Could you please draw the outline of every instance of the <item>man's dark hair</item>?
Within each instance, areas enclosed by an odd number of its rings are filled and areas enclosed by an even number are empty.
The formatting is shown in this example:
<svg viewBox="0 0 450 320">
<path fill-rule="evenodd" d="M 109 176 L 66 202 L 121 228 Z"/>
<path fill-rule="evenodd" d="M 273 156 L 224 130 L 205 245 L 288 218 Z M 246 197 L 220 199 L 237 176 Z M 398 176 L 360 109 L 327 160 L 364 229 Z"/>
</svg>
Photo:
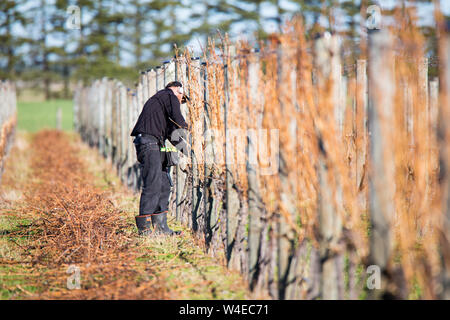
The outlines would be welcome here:
<svg viewBox="0 0 450 320">
<path fill-rule="evenodd" d="M 182 87 L 182 84 L 178 81 L 171 81 L 173 82 L 169 82 L 166 86 L 165 88 L 168 89 L 166 88 L 175 87 Z"/>
</svg>

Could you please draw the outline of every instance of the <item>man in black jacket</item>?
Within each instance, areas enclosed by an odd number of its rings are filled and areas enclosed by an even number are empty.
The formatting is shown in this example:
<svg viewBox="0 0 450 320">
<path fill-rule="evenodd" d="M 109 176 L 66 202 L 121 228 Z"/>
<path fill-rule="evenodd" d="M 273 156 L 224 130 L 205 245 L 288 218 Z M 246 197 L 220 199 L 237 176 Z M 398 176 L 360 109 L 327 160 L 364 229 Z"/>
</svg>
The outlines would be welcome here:
<svg viewBox="0 0 450 320">
<path fill-rule="evenodd" d="M 159 91 L 146 102 L 133 130 L 130 136 L 135 136 L 134 143 L 136 148 L 137 158 L 141 165 L 141 174 L 143 181 L 143 187 L 140 200 L 139 213 L 135 220 L 140 235 L 151 235 L 150 220 L 156 233 L 172 235 L 181 233 L 170 229 L 167 224 L 167 215 L 171 181 L 166 159 L 167 152 L 161 152 L 165 140 L 169 139 L 178 149 L 186 154 L 187 145 L 184 139 L 187 135 L 181 134 L 178 140 L 172 138 L 175 129 L 189 129 L 180 111 L 180 103 L 184 103 L 187 97 L 183 91 L 182 84 L 176 80 L 168 84 L 164 89 Z"/>
</svg>

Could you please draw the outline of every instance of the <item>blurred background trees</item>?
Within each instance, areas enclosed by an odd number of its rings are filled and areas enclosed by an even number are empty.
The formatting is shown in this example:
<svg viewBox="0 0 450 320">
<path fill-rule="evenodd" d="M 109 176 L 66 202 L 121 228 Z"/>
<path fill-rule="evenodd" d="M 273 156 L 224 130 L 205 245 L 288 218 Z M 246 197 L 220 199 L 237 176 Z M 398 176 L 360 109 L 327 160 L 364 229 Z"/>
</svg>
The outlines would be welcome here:
<svg viewBox="0 0 450 320">
<path fill-rule="evenodd" d="M 156 66 L 174 55 L 174 46 L 181 48 L 189 45 L 197 56 L 206 45 L 208 38 L 214 38 L 219 33 L 229 33 L 230 39 L 244 38 L 254 46 L 267 39 L 271 33 L 280 31 L 284 20 L 295 15 L 303 18 L 307 26 L 307 37 L 313 37 L 316 33 L 325 31 L 342 34 L 349 56 L 343 51 L 344 61 L 354 61 L 364 48 L 365 26 L 365 8 L 377 1 L 365 0 L 166 0 L 1 0 L 0 5 L 0 77 L 33 83 L 44 91 L 46 99 L 57 97 L 70 97 L 73 84 L 80 80 L 86 82 L 104 76 L 117 78 L 131 85 L 137 79 L 138 71 Z M 427 50 L 430 57 L 436 56 L 435 28 L 432 19 L 424 19 L 423 31 L 428 40 Z M 420 12 L 431 12 L 432 0 L 396 1 L 399 8 L 417 6 Z M 80 28 L 69 28 L 67 22 L 69 18 L 68 7 L 74 5 L 80 9 L 81 21 Z M 393 7 L 383 10 L 384 17 L 393 14 Z M 58 90 L 52 89 L 58 83 Z"/>
</svg>

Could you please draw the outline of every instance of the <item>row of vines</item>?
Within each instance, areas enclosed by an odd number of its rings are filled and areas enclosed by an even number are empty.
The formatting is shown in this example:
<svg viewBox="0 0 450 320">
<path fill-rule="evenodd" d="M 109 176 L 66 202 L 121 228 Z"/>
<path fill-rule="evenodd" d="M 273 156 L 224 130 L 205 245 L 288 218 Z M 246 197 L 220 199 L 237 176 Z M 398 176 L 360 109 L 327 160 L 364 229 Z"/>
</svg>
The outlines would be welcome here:
<svg viewBox="0 0 450 320">
<path fill-rule="evenodd" d="M 305 39 L 302 22 L 294 21 L 286 26 L 281 34 L 272 36 L 266 45 L 256 50 L 241 42 L 231 45 L 225 37 L 219 46 L 212 41 L 202 58 L 192 58 L 188 50 L 159 67 L 142 72 L 137 86 L 130 90 L 117 80 L 104 78 L 87 87 L 79 86 L 75 96 L 75 126 L 85 141 L 94 146 L 115 165 L 123 182 L 138 191 L 140 187 L 139 169 L 130 132 L 146 100 L 170 81 L 177 79 L 184 83 L 191 100 L 181 108 L 189 125 L 191 147 L 190 156 L 173 169 L 174 191 L 171 200 L 171 214 L 204 240 L 206 250 L 214 255 L 224 255 L 229 266 L 242 272 L 254 292 L 267 291 L 274 299 L 450 298 L 449 278 L 449 197 L 450 131 L 449 127 L 450 39 L 444 25 L 439 26 L 439 78 L 428 78 L 429 60 L 424 56 L 425 40 L 412 21 L 399 15 L 396 26 L 369 33 L 366 49 L 362 49 L 360 59 L 344 64 L 342 42 L 338 35 L 325 34 L 316 40 Z M 379 285 L 369 277 L 377 271 L 380 277 Z"/>
</svg>

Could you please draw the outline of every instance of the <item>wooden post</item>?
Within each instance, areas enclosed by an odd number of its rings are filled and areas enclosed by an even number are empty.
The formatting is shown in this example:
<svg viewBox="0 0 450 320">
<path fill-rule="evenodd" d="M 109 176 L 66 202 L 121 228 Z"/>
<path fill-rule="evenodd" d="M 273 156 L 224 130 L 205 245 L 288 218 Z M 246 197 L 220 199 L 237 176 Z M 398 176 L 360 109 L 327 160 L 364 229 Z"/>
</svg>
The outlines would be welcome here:
<svg viewBox="0 0 450 320">
<path fill-rule="evenodd" d="M 369 265 L 373 265 L 380 272 L 381 282 L 381 290 L 375 289 L 369 290 L 369 297 L 373 299 L 381 299 L 387 292 L 387 285 L 390 278 L 389 261 L 391 257 L 393 240 L 392 231 L 390 227 L 394 214 L 395 174 L 394 159 L 388 148 L 391 141 L 386 141 L 384 130 L 390 130 L 394 127 L 392 110 L 393 110 L 395 86 L 393 63 L 393 39 L 390 33 L 384 30 L 371 35 L 369 45 L 369 126 L 370 148 L 369 189 L 369 203 L 371 228 Z"/>
<path fill-rule="evenodd" d="M 164 81 L 164 70 L 161 66 L 157 66 L 156 69 L 156 91 L 162 90 L 163 89 L 165 84 Z"/>
<path fill-rule="evenodd" d="M 292 168 L 297 168 L 297 153 L 290 150 L 296 150 L 297 144 L 297 122 L 296 91 L 297 83 L 296 79 L 297 73 L 296 65 L 290 62 L 296 58 L 289 47 L 281 46 L 278 51 L 278 79 L 277 90 L 279 95 L 281 115 L 291 115 L 284 119 L 278 119 L 279 127 L 273 128 L 280 131 L 287 130 L 284 134 L 290 138 L 282 145 L 283 149 L 279 151 L 280 163 L 279 167 L 276 173 L 279 175 L 281 200 L 283 208 L 278 208 L 278 228 L 277 241 L 278 248 L 277 252 L 278 278 L 278 299 L 289 299 L 295 295 L 296 285 L 295 281 L 297 269 L 291 267 L 296 250 L 295 239 L 297 235 L 294 228 L 288 221 L 295 223 L 297 220 L 298 214 L 296 206 L 297 193 L 296 186 L 298 178 L 292 175 L 296 173 L 288 169 L 288 161 Z M 261 140 L 260 144 L 265 144 Z"/>
<path fill-rule="evenodd" d="M 139 113 L 142 108 L 144 103 L 150 98 L 149 95 L 148 84 L 149 86 L 148 80 L 149 80 L 148 76 L 148 72 L 143 71 L 142 73 L 141 71 L 140 83 L 142 87 L 141 96 L 141 100 L 138 102 L 140 103 L 139 106 L 140 106 Z"/>
<path fill-rule="evenodd" d="M 62 108 L 60 107 L 58 107 L 56 113 L 56 129 L 58 130 L 62 130 Z"/>
<path fill-rule="evenodd" d="M 233 128 L 230 128 L 230 88 L 229 83 L 230 79 L 229 68 L 237 68 L 234 66 L 229 66 L 225 63 L 224 70 L 224 102 L 223 106 L 224 116 L 225 142 L 225 157 L 226 179 L 226 219 L 227 241 L 227 254 L 228 266 L 232 269 L 239 270 L 239 258 L 233 254 L 236 252 L 233 247 L 237 246 L 236 232 L 238 225 L 237 226 L 238 219 L 237 215 L 239 208 L 239 202 L 238 195 L 234 187 L 233 168 L 234 161 L 233 146 L 230 133 Z M 235 47 L 230 47 L 227 54 L 231 56 L 235 55 Z"/>
<path fill-rule="evenodd" d="M 130 188 L 133 184 L 133 169 L 132 171 L 133 164 L 132 157 L 135 150 L 132 150 L 130 133 L 131 131 L 130 127 L 132 126 L 132 120 L 134 112 L 133 111 L 134 101 L 136 97 L 136 93 L 130 89 L 127 93 L 127 101 L 126 116 L 125 131 L 123 137 L 126 141 L 127 150 L 126 155 L 126 185 Z"/>
<path fill-rule="evenodd" d="M 192 209 L 192 193 L 190 188 L 192 187 L 192 179 L 188 179 L 188 174 L 183 171 L 188 171 L 188 160 L 184 155 L 182 156 L 179 152 L 179 159 L 184 161 L 185 163 L 176 166 L 177 174 L 177 191 L 179 194 L 177 209 L 177 221 L 186 222 Z M 185 91 L 188 91 L 187 79 L 186 62 L 183 56 L 182 56 L 177 59 L 172 60 L 172 69 L 175 74 L 174 80 L 180 81 L 182 84 Z M 189 113 L 188 104 L 186 103 L 180 105 L 181 112 L 186 121 L 189 126 L 193 125 Z M 186 138 L 191 140 L 191 135 L 187 132 Z M 191 146 L 193 141 L 188 141 Z M 191 174 L 194 174 L 193 170 Z"/>
<path fill-rule="evenodd" d="M 78 81 L 74 94 L 73 113 L 73 125 L 74 131 L 80 133 L 80 106 L 82 102 L 82 93 L 83 89 L 81 81 Z"/>
<path fill-rule="evenodd" d="M 447 20 L 446 28 L 440 29 L 439 49 L 440 63 L 439 88 L 440 92 L 439 96 L 440 100 L 439 107 L 439 139 L 441 172 L 440 181 L 440 185 L 442 192 L 442 206 L 443 210 L 440 245 L 440 254 L 442 262 L 441 281 L 442 289 L 439 295 L 441 299 L 450 299 L 450 207 L 450 179 L 449 175 L 450 165 L 450 152 L 449 148 L 450 136 L 450 128 L 449 124 L 450 118 L 450 24 Z"/>
<path fill-rule="evenodd" d="M 120 177 L 121 181 L 125 183 L 126 171 L 126 164 L 127 146 L 125 137 L 127 118 L 127 88 L 122 85 L 120 89 L 120 124 L 119 122 L 120 128 L 120 133 L 119 142 L 121 145 L 121 151 L 119 169 L 120 167 Z"/>
<path fill-rule="evenodd" d="M 366 161 L 367 157 L 367 113 L 368 103 L 367 70 L 367 64 L 365 60 L 357 60 L 356 89 L 356 101 L 355 108 L 356 106 L 355 116 L 356 124 L 354 125 L 356 137 L 356 175 L 355 188 L 356 186 L 359 202 L 359 208 L 366 212 L 367 208 L 367 190 L 365 180 L 367 165 Z"/>
<path fill-rule="evenodd" d="M 208 110 L 209 88 L 208 83 L 209 79 L 208 70 L 206 62 L 202 62 L 201 65 L 200 73 L 198 74 L 203 101 L 203 109 L 201 113 L 203 116 L 203 130 L 201 130 L 203 134 L 203 140 L 205 145 L 203 158 L 204 160 L 204 175 L 203 180 L 204 182 L 203 189 L 201 189 L 199 180 L 196 176 L 193 181 L 195 188 L 193 201 L 194 205 L 193 217 L 196 221 L 198 216 L 204 213 L 206 217 L 206 238 L 208 249 L 212 248 L 214 252 L 214 240 L 217 235 L 219 227 L 219 217 L 215 209 L 219 200 L 214 197 L 216 183 L 212 178 L 213 174 L 212 169 L 212 165 L 214 162 L 214 151 L 212 143 L 212 139 L 210 129 L 210 120 Z M 200 62 L 198 58 L 192 61 L 194 71 L 196 67 L 200 67 Z M 193 156 L 193 160 L 197 163 L 197 159 Z"/>
<path fill-rule="evenodd" d="M 429 82 L 429 105 L 430 127 L 430 131 L 433 132 L 437 132 L 438 126 L 439 94 L 439 80 L 440 79 L 436 78 Z"/>
<path fill-rule="evenodd" d="M 354 183 L 355 193 L 357 198 L 358 213 L 361 215 L 368 215 L 367 200 L 368 193 L 367 182 L 367 145 L 367 111 L 368 105 L 367 66 L 366 60 L 357 60 L 356 73 L 356 94 L 353 115 L 353 128 L 355 143 L 355 167 L 354 175 L 355 179 Z M 357 299 L 360 289 L 356 287 L 356 270 L 357 258 L 356 253 L 349 252 L 349 299 Z"/>
<path fill-rule="evenodd" d="M 118 114 L 117 110 L 118 100 L 117 98 L 118 94 L 118 85 L 116 80 L 114 80 L 111 84 L 111 161 L 113 165 L 117 164 L 116 160 L 117 160 L 118 145 L 117 140 L 118 124 Z"/>
<path fill-rule="evenodd" d="M 94 106 L 91 106 L 96 109 L 98 109 L 99 114 L 98 133 L 99 138 L 98 145 L 99 154 L 104 155 L 105 147 L 105 104 L 106 84 L 108 80 L 105 76 L 104 76 L 99 84 L 98 99 L 99 97 L 98 104 Z"/>
<path fill-rule="evenodd" d="M 113 105 L 112 107 L 113 97 L 113 84 L 114 84 L 113 80 L 109 79 L 107 83 L 106 92 L 105 118 L 106 142 L 106 152 L 105 156 L 106 156 L 109 162 L 111 162 L 112 158 L 112 131 L 113 127 L 112 118 L 112 111 Z"/>
<path fill-rule="evenodd" d="M 148 96 L 149 98 L 155 94 L 157 89 L 156 82 L 156 71 L 153 69 L 151 69 L 148 73 Z"/>
<path fill-rule="evenodd" d="M 318 194 L 319 233 L 320 235 L 319 252 L 321 264 L 320 295 L 323 299 L 335 300 L 343 298 L 342 275 L 343 252 L 338 252 L 342 234 L 342 222 L 338 210 L 341 210 L 342 203 L 340 203 L 341 199 L 336 199 L 338 208 L 334 208 L 333 203 L 333 196 L 328 177 L 328 170 L 326 164 L 327 152 L 326 145 L 319 149 L 318 174 L 319 187 Z M 322 93 L 326 91 L 328 79 L 332 79 L 329 99 L 335 104 L 335 107 L 339 105 L 339 82 L 340 64 L 338 38 L 334 35 L 317 40 L 316 45 L 316 64 L 318 68 L 318 85 Z M 328 104 L 327 100 L 322 100 L 322 104 Z M 341 191 L 337 185 L 338 197 Z M 337 132 L 340 126 L 336 126 Z"/>
<path fill-rule="evenodd" d="M 261 284 L 260 280 L 263 276 L 263 264 L 262 257 L 264 253 L 262 250 L 262 242 L 265 240 L 263 236 L 267 228 L 263 228 L 264 207 L 260 191 L 258 163 L 258 134 L 257 130 L 262 127 L 260 122 L 258 121 L 255 129 L 248 129 L 247 159 L 248 187 L 249 226 L 248 237 L 248 268 L 249 272 L 248 277 L 249 285 L 251 290 L 261 290 L 262 288 L 257 286 Z M 249 121 L 252 125 L 255 125 L 254 119 L 260 119 L 262 114 L 261 102 L 259 97 L 261 93 L 259 89 L 260 81 L 260 64 L 257 54 L 252 54 L 249 59 L 248 71 L 249 103 L 247 110 Z"/>
</svg>

